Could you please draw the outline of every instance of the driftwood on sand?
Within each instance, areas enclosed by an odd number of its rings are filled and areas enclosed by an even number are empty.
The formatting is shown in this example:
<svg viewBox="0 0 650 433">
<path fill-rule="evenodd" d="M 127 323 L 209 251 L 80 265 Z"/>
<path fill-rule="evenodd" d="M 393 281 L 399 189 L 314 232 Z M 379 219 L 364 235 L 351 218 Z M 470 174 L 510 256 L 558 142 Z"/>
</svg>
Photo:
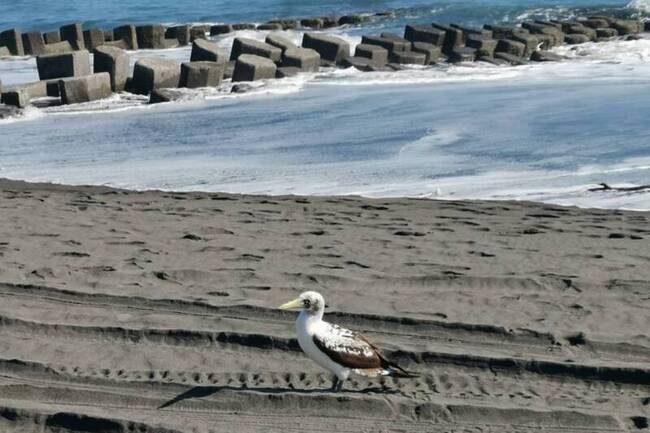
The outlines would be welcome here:
<svg viewBox="0 0 650 433">
<path fill-rule="evenodd" d="M 600 183 L 598 187 L 589 189 L 590 192 L 646 192 L 650 192 L 650 185 L 643 185 L 631 187 L 617 187 L 611 186 L 606 183 Z"/>
</svg>

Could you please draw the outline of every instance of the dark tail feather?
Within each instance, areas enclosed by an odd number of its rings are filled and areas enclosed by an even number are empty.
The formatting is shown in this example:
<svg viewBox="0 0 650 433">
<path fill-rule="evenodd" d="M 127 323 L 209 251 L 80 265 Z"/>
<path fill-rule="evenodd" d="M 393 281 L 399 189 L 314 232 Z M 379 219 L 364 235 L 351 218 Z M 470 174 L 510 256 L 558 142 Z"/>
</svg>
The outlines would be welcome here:
<svg viewBox="0 0 650 433">
<path fill-rule="evenodd" d="M 389 372 L 388 376 L 394 377 L 405 378 L 416 378 L 420 376 L 420 373 L 410 372 L 405 370 L 401 367 L 395 363 L 388 360 L 384 357 L 380 350 L 366 339 L 362 337 L 365 342 L 367 343 L 375 350 L 381 361 L 382 367 Z"/>
<path fill-rule="evenodd" d="M 388 364 L 387 369 L 389 372 L 389 376 L 393 377 L 404 378 L 417 378 L 421 375 L 419 373 L 411 372 L 405 370 L 397 365 L 398 364 L 390 363 Z"/>
</svg>

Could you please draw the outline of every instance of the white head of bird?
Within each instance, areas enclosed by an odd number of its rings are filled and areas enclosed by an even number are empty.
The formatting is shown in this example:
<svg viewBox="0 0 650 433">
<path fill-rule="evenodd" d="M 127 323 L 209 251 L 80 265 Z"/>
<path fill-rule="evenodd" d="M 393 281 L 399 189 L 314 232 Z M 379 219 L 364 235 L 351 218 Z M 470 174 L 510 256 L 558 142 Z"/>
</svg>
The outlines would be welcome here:
<svg viewBox="0 0 650 433">
<path fill-rule="evenodd" d="M 320 293 L 313 291 L 308 291 L 302 293 L 299 297 L 278 307 L 284 310 L 298 310 L 310 316 L 314 316 L 322 319 L 325 307 L 325 302 L 323 297 Z"/>
</svg>

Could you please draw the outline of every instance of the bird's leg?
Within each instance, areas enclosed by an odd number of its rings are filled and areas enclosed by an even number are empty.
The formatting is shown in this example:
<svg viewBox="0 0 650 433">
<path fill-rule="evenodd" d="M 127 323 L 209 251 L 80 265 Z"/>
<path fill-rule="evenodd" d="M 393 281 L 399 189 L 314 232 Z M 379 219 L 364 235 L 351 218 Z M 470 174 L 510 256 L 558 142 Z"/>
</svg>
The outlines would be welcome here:
<svg viewBox="0 0 650 433">
<path fill-rule="evenodd" d="M 339 380 L 338 376 L 334 375 L 334 376 L 332 380 L 332 386 L 330 389 L 331 392 L 339 392 L 342 385 L 342 381 Z"/>
<path fill-rule="evenodd" d="M 338 392 L 342 391 L 343 386 L 344 382 L 344 380 L 338 380 L 335 391 Z"/>
</svg>

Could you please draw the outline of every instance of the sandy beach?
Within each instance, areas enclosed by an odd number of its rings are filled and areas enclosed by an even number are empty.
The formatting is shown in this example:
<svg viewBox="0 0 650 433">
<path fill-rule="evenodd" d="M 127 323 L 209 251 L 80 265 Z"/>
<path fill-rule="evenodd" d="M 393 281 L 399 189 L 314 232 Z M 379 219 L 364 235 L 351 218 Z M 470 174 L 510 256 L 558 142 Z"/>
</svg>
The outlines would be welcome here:
<svg viewBox="0 0 650 433">
<path fill-rule="evenodd" d="M 650 213 L 583 209 L 524 202 L 448 201 L 346 197 L 271 197 L 205 193 L 131 192 L 99 187 L 69 187 L 2 180 L 0 190 L 0 432 L 84 431 L 136 432 L 208 432 L 329 431 L 530 432 L 634 431 L 647 427 L 650 399 Z M 328 393 L 331 377 L 299 352 L 294 329 L 295 314 L 277 310 L 277 306 L 306 290 L 320 291 L 327 301 L 326 319 L 362 332 L 384 350 L 386 356 L 421 374 L 418 379 L 351 379 L 340 394 Z"/>
</svg>

